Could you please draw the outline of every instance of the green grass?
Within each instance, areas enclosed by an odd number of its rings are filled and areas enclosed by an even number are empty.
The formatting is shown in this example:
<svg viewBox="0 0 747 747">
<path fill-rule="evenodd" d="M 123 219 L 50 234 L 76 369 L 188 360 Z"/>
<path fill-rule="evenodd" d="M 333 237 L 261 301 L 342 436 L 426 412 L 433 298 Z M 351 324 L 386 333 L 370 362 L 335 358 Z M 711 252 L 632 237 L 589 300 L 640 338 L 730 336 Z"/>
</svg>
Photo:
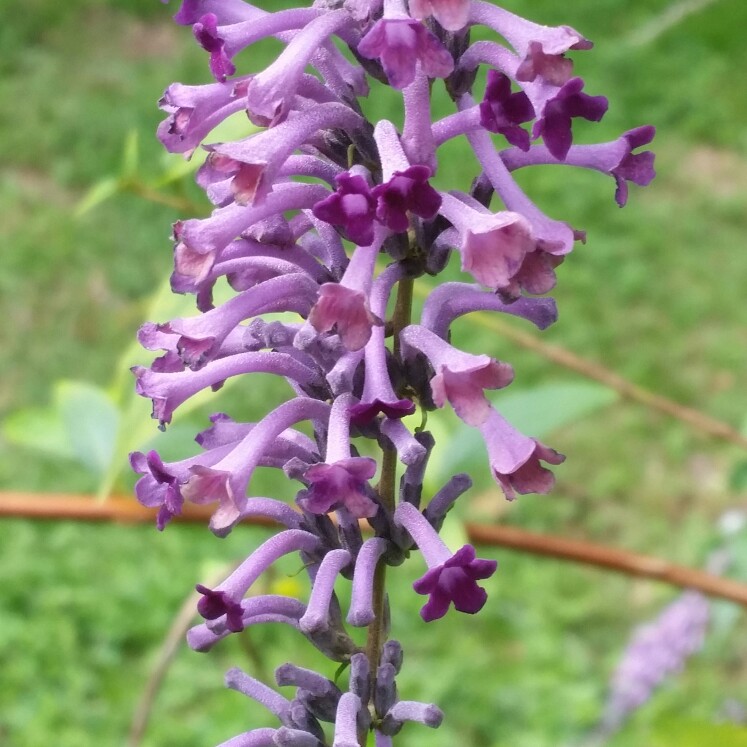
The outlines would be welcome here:
<svg viewBox="0 0 747 747">
<path fill-rule="evenodd" d="M 597 42 L 594 51 L 575 55 L 590 92 L 607 94 L 613 104 L 604 123 L 577 127 L 578 140 L 591 143 L 647 121 L 657 125 L 657 180 L 646 191 L 634 189 L 625 211 L 615 207 L 612 182 L 598 176 L 547 168 L 522 175 L 523 183 L 547 213 L 588 230 L 588 240 L 559 270 L 560 323 L 542 337 L 607 365 L 637 383 L 737 425 L 744 419 L 747 397 L 739 377 L 745 366 L 745 191 L 747 187 L 747 94 L 738 79 L 747 62 L 742 34 L 747 8 L 741 0 L 724 0 L 688 18 L 646 46 L 631 44 L 634 32 L 669 4 L 663 0 L 582 0 L 571 5 L 549 0 L 505 4 L 542 22 L 571 24 Z M 151 135 L 161 115 L 154 104 L 169 81 L 208 81 L 206 58 L 158 2 L 34 1 L 0 27 L 0 240 L 3 256 L 0 290 L 4 354 L 0 360 L 0 418 L 50 400 L 53 381 L 77 377 L 107 386 L 144 313 L 149 296 L 170 270 L 169 224 L 183 215 L 125 194 L 76 220 L 73 208 L 93 183 L 119 170 L 126 134 L 140 132 L 141 162 L 148 174 L 162 170 L 161 148 Z M 19 747 L 121 744 L 158 646 L 184 596 L 217 564 L 238 558 L 263 535 L 244 528 L 220 543 L 203 528 L 174 526 L 161 535 L 149 527 L 87 525 L 3 520 L 0 525 L 0 743 Z M 580 745 L 600 714 L 607 678 L 633 624 L 654 614 L 674 593 L 659 585 L 497 550 L 501 571 L 489 582 L 490 603 L 476 619 L 449 618 L 426 628 L 417 615 L 419 601 L 408 588 L 419 566 L 392 571 L 393 634 L 404 643 L 408 657 L 399 683 L 403 697 L 441 702 L 448 716 L 439 732 L 405 729 L 398 746 L 551 747 Z M 553 434 L 548 440 L 567 455 L 553 496 L 528 496 L 509 506 L 492 494 L 483 474 L 463 515 L 608 542 L 699 566 L 713 544 L 718 513 L 741 499 L 728 488 L 728 475 L 740 453 L 637 405 L 620 402 Z M 181 650 L 156 701 L 145 745 L 212 745 L 264 722 L 267 717 L 241 697 L 221 689 L 222 673 L 232 665 L 253 666 L 240 643 L 228 640 L 208 656 Z M 611 747 L 652 745 L 677 718 L 714 723 L 730 698 L 745 702 L 745 621 L 723 604 L 705 650 L 610 742 Z M 91 491 L 95 482 L 84 469 L 0 441 L 0 488 L 38 491 Z M 457 339 L 471 350 L 489 352 L 515 364 L 518 386 L 579 379 L 463 320 L 456 327 Z M 268 628 L 250 632 L 266 670 L 292 656 L 313 666 L 327 666 L 290 631 Z M 215 408 L 248 414 L 262 411 L 265 399 L 243 383 L 217 398 Z M 441 184 L 470 179 L 464 149 L 455 148 L 441 164 Z M 391 98 L 368 102 L 381 115 L 391 111 Z M 258 71 L 264 61 L 247 55 L 243 61 Z M 208 410 L 187 417 L 199 429 Z"/>
</svg>

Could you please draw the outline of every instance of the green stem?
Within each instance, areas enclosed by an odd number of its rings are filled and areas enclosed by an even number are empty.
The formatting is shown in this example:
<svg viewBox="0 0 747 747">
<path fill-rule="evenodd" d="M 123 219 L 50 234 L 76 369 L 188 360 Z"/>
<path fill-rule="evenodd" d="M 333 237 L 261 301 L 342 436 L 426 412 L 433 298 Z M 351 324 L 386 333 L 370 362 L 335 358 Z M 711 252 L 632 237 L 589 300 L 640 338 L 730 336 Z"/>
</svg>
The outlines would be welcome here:
<svg viewBox="0 0 747 747">
<path fill-rule="evenodd" d="M 385 612 L 386 598 L 386 563 L 382 558 L 376 567 L 373 584 L 373 609 L 376 616 L 368 629 L 366 652 L 369 663 L 372 697 L 376 674 L 380 659 L 382 647 L 386 640 L 387 631 L 385 630 L 386 616 Z M 414 278 L 405 277 L 398 284 L 397 297 L 392 321 L 393 339 L 393 347 L 395 355 L 399 355 L 399 334 L 403 328 L 409 324 L 411 320 Z M 396 501 L 395 497 L 397 466 L 397 454 L 395 449 L 383 449 L 381 476 L 377 490 L 383 509 L 390 515 L 394 512 Z M 362 747 L 366 746 L 367 734 L 359 734 L 359 742 Z"/>
</svg>

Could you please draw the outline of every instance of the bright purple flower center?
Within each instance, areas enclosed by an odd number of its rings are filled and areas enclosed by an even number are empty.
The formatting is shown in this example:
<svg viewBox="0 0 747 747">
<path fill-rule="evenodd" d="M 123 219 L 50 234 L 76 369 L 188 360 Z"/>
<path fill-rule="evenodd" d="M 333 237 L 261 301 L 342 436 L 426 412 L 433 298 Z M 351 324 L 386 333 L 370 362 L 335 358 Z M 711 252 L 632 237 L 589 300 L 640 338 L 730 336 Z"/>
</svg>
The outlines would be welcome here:
<svg viewBox="0 0 747 747">
<path fill-rule="evenodd" d="M 491 68 L 487 74 L 487 83 L 484 100 L 480 105 L 480 122 L 483 127 L 491 132 L 503 134 L 509 142 L 524 151 L 528 151 L 530 147 L 530 137 L 528 132 L 518 125 L 530 121 L 534 116 L 534 109 L 527 95 L 522 91 L 512 93 L 510 79 L 504 74 Z"/>
<path fill-rule="evenodd" d="M 408 211 L 424 219 L 429 220 L 435 217 L 441 205 L 441 195 L 427 183 L 432 171 L 427 166 L 415 165 L 408 168 L 404 171 L 395 171 L 392 177 L 389 181 L 374 188 L 372 194 L 377 201 L 376 218 L 394 232 L 403 232 L 409 229 Z"/>
<path fill-rule="evenodd" d="M 317 218 L 330 224 L 341 227 L 349 240 L 360 246 L 369 246 L 374 240 L 374 221 L 376 209 L 376 202 L 366 181 L 363 176 L 344 173 L 336 177 L 337 188 L 336 192 L 313 206 L 313 213 Z"/>
<path fill-rule="evenodd" d="M 560 89 L 556 96 L 545 104 L 542 118 L 535 123 L 533 137 L 542 136 L 548 151 L 557 159 L 564 160 L 572 143 L 572 118 L 581 118 L 591 121 L 600 121 L 609 107 L 605 96 L 590 96 L 582 92 L 584 81 L 578 77 L 570 80 Z"/>
</svg>

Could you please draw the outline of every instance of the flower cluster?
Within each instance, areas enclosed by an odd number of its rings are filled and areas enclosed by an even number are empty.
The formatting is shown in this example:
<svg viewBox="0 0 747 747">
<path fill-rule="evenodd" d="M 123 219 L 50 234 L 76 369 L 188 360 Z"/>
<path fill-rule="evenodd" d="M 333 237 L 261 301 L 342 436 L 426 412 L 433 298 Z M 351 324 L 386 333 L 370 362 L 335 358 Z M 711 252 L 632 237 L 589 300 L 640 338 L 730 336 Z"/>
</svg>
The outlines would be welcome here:
<svg viewBox="0 0 747 747">
<path fill-rule="evenodd" d="M 181 461 L 165 464 L 156 452 L 132 454 L 138 500 L 156 509 L 160 530 L 189 503 L 215 505 L 209 527 L 223 537 L 245 517 L 260 515 L 283 528 L 258 548 L 217 588 L 198 586 L 203 623 L 190 631 L 189 643 L 199 651 L 253 624 L 278 621 L 292 626 L 332 660 L 351 665 L 348 692 L 322 676 L 288 664 L 277 671 L 278 686 L 296 686 L 296 696 L 289 700 L 236 669 L 227 684 L 268 706 L 282 726 L 246 732 L 226 745 L 327 745 L 321 721 L 334 723 L 333 747 L 357 746 L 372 729 L 379 747 L 385 747 L 407 720 L 437 727 L 442 717 L 436 706 L 398 700 L 395 678 L 402 660 L 399 645 L 386 639 L 387 601 L 376 568 L 399 564 L 416 547 L 429 568 L 413 589 L 428 598 L 420 613 L 425 621 L 438 620 L 450 608 L 476 614 L 487 600 L 480 582 L 495 573 L 496 562 L 478 559 L 470 544 L 452 553 L 437 536 L 446 513 L 470 484 L 468 476 L 456 475 L 426 503 L 421 486 L 434 439 L 405 420 L 417 410 L 448 407 L 483 436 L 491 473 L 509 501 L 519 494 L 549 492 L 560 454 L 509 425 L 484 392 L 509 386 L 514 374 L 509 364 L 453 346 L 449 328 L 459 316 L 487 310 L 519 316 L 543 330 L 557 319 L 553 299 L 532 297 L 553 289 L 556 269 L 584 233 L 539 211 L 512 176 L 512 171 L 540 163 L 592 168 L 614 178 L 617 203 L 625 205 L 629 181 L 644 186 L 654 177 L 652 153 L 635 151 L 652 140 L 653 128 L 640 126 L 608 144 L 574 145 L 573 120 L 599 121 L 607 109 L 607 99 L 587 94 L 567 52 L 590 49 L 591 43 L 570 27 L 543 27 L 481 0 L 366 0 L 316 0 L 312 7 L 267 12 L 242 0 L 183 0 L 175 20 L 190 27 L 208 56 L 214 83 L 194 86 L 173 83 L 159 102 L 167 115 L 157 133 L 168 150 L 190 156 L 201 145 L 208 155 L 196 178 L 215 207 L 210 217 L 176 223 L 172 290 L 195 295 L 199 315 L 143 325 L 138 338 L 147 349 L 161 352 L 149 368 L 135 368 L 138 393 L 152 400 L 154 417 L 165 427 L 178 407 L 201 389 L 218 389 L 228 378 L 262 372 L 287 383 L 291 397 L 256 423 L 241 423 L 219 413 L 196 439 L 202 451 Z M 307 603 L 280 596 L 245 596 L 268 565 L 288 553 L 300 553 L 312 584 Z M 441 191 L 433 184 L 442 144 L 466 136 L 481 169 L 469 191 Z M 367 120 L 360 103 L 376 80 L 402 92 L 404 125 Z M 250 493 L 253 472 L 260 466 L 280 469 L 301 485 L 295 506 Z M 440 274 L 455 250 L 468 282 L 447 282 L 431 291 L 415 324 L 408 301 L 415 278 Z M 234 59 L 244 48 L 271 36 L 285 46 L 275 61 L 260 72 L 238 76 Z M 234 115 L 245 116 L 261 130 L 235 142 L 211 142 L 213 128 Z M 431 95 L 439 78 L 455 112 L 432 122 Z M 339 576 L 352 580 L 351 606 L 344 616 L 333 588 Z M 369 645 L 364 653 L 346 632 L 345 624 L 369 628 Z M 479 24 L 507 42 L 470 41 L 470 29 Z M 383 459 L 362 456 L 352 439 L 379 445 Z M 487 68 L 487 82 L 481 102 L 471 92 L 480 68 Z M 212 290 L 225 280 L 235 295 L 215 306 Z M 394 484 L 398 468 L 402 472 L 398 500 Z"/>
<path fill-rule="evenodd" d="M 604 731 L 610 733 L 617 729 L 627 716 L 648 701 L 655 689 L 668 677 L 680 671 L 688 658 L 702 647 L 710 617 L 710 606 L 708 600 L 699 592 L 687 590 L 662 611 L 656 619 L 636 629 L 612 677 L 610 696 L 607 703 L 602 725 Z"/>
</svg>

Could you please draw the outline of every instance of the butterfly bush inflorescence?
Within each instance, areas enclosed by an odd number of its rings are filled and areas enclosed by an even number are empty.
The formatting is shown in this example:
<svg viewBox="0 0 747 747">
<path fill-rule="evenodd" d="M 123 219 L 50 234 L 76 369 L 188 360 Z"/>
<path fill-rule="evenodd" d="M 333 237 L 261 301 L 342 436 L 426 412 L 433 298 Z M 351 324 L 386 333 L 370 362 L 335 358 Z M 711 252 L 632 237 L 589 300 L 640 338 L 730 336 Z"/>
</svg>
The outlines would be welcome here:
<svg viewBox="0 0 747 747">
<path fill-rule="evenodd" d="M 489 402 L 484 391 L 505 388 L 513 379 L 512 367 L 485 354 L 466 353 L 453 345 L 449 328 L 456 318 L 479 310 L 511 314 L 544 329 L 557 319 L 555 302 L 543 295 L 555 287 L 555 270 L 585 233 L 542 213 L 513 179 L 514 170 L 550 163 L 597 170 L 614 178 L 616 203 L 626 204 L 629 182 L 644 186 L 654 177 L 652 152 L 639 150 L 653 139 L 653 127 L 634 128 L 610 143 L 574 145 L 574 120 L 600 121 L 607 108 L 607 98 L 587 94 L 567 52 L 591 49 L 591 43 L 571 27 L 542 27 L 483 0 L 317 0 L 312 7 L 268 12 L 241 0 L 184 0 L 174 19 L 189 26 L 209 57 L 210 85 L 169 85 L 159 105 L 168 114 L 157 132 L 167 150 L 189 156 L 201 145 L 209 153 L 196 178 L 215 207 L 210 217 L 176 223 L 172 290 L 195 295 L 199 315 L 143 325 L 138 336 L 145 348 L 161 352 L 149 368 L 135 367 L 138 392 L 152 400 L 154 417 L 165 427 L 176 408 L 201 390 L 220 387 L 228 378 L 254 373 L 274 374 L 289 385 L 290 398 L 255 423 L 238 422 L 220 413 L 196 439 L 202 451 L 179 462 L 164 463 L 156 452 L 132 454 L 138 500 L 156 509 L 159 530 L 182 511 L 184 502 L 215 505 L 209 528 L 222 537 L 247 516 L 270 518 L 281 527 L 216 588 L 198 587 L 203 622 L 187 636 L 194 650 L 207 650 L 224 637 L 261 622 L 291 625 L 331 660 L 350 665 L 347 691 L 317 673 L 287 663 L 276 671 L 277 685 L 296 689 L 289 699 L 237 669 L 227 673 L 227 685 L 264 704 L 279 719 L 279 727 L 254 729 L 225 742 L 233 746 L 356 747 L 373 731 L 377 747 L 387 747 L 407 720 L 436 728 L 443 717 L 437 706 L 399 699 L 395 679 L 402 663 L 402 647 L 386 635 L 388 612 L 381 571 L 419 549 L 429 569 L 413 589 L 428 598 L 420 613 L 428 623 L 454 609 L 476 614 L 487 600 L 480 582 L 495 573 L 496 561 L 478 559 L 471 544 L 452 552 L 438 536 L 448 510 L 471 483 L 466 475 L 455 475 L 426 503 L 421 486 L 434 438 L 405 419 L 417 411 L 448 407 L 483 436 L 489 468 L 506 497 L 550 491 L 554 478 L 547 468 L 564 460 L 556 451 L 513 428 Z M 275 559 L 299 552 L 310 578 L 309 600 L 246 593 Z M 480 167 L 468 192 L 434 187 L 441 146 L 455 138 L 466 138 Z M 294 507 L 273 498 L 249 496 L 251 477 L 258 466 L 277 468 L 301 484 Z M 410 307 L 414 279 L 439 275 L 455 250 L 467 282 L 444 282 L 431 291 L 415 324 Z M 402 91 L 404 126 L 365 117 L 359 100 L 368 97 L 375 110 L 377 84 Z M 269 36 L 285 45 L 276 60 L 262 71 L 242 75 L 233 60 L 239 52 Z M 213 142 L 209 135 L 218 124 L 243 113 L 259 130 L 239 141 Z M 453 113 L 433 122 L 430 97 L 438 92 L 453 103 Z M 350 608 L 345 615 L 333 589 L 338 576 L 352 581 Z M 236 293 L 221 305 L 214 305 L 213 289 L 222 280 Z M 470 41 L 473 26 L 487 27 L 504 41 Z M 366 648 L 357 645 L 344 625 L 369 628 Z M 363 455 L 353 442 L 377 445 L 381 459 Z M 482 95 L 473 94 L 481 67 L 487 70 Z M 329 737 L 321 723 L 334 723 Z"/>
</svg>

